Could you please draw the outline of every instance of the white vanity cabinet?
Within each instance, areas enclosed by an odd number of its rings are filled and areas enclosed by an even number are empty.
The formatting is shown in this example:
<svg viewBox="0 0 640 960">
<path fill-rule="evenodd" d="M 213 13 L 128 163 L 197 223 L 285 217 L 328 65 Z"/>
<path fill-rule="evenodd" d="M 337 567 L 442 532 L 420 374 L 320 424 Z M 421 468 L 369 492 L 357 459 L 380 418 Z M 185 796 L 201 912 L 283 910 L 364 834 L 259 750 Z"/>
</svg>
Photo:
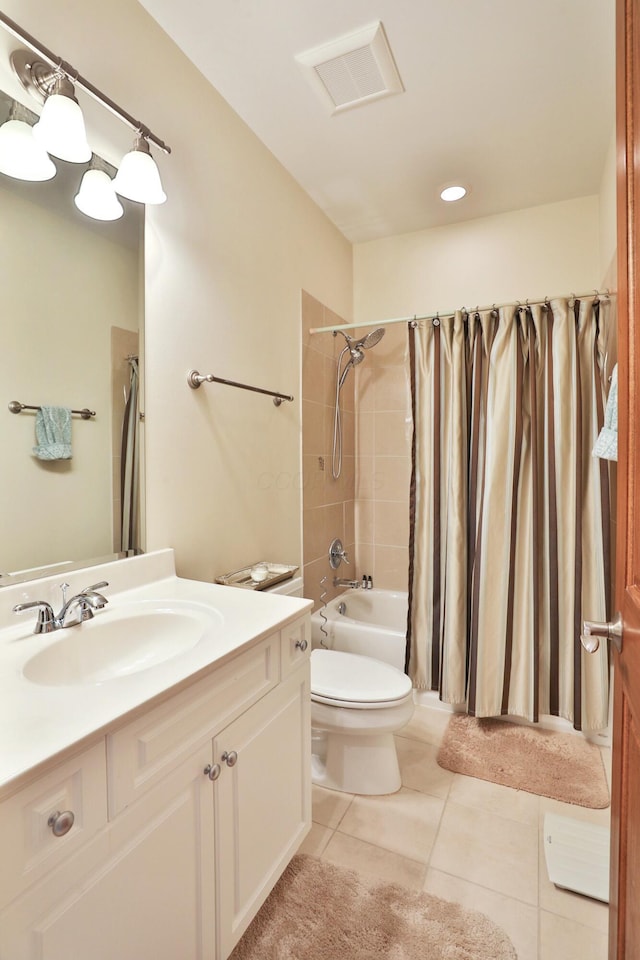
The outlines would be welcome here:
<svg viewBox="0 0 640 960">
<path fill-rule="evenodd" d="M 151 709 L 144 709 L 80 753 L 0 804 L 0 841 L 4 824 L 12 838 L 9 863 L 4 855 L 0 891 L 0 960 L 225 960 L 293 855 L 310 826 L 310 741 L 308 620 L 306 616 L 241 653 Z M 84 804 L 68 834 L 57 839 L 46 824 L 52 813 L 75 802 Z"/>
</svg>

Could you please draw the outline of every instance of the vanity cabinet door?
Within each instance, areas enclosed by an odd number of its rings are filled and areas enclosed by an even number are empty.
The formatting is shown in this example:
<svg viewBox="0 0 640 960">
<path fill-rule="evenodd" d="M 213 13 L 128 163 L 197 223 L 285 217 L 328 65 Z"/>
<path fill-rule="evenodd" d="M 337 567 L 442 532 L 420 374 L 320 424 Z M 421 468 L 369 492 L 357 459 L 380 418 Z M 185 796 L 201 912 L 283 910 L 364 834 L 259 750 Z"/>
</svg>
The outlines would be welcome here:
<svg viewBox="0 0 640 960">
<path fill-rule="evenodd" d="M 211 759 L 211 741 L 193 753 L 156 787 L 115 820 L 100 838 L 102 850 L 90 870 L 77 856 L 31 889 L 0 916 L 0 957 L 15 960 L 68 960 L 85 957 L 94 960 L 175 960 L 180 957 L 196 960 L 215 960 L 213 783 L 203 771 Z"/>
<path fill-rule="evenodd" d="M 225 960 L 268 895 L 310 828 L 311 770 L 309 666 L 306 662 L 297 671 L 230 725 L 214 741 L 214 760 L 223 768 L 216 783 L 215 814 L 217 868 L 216 872 L 219 960 Z"/>
</svg>

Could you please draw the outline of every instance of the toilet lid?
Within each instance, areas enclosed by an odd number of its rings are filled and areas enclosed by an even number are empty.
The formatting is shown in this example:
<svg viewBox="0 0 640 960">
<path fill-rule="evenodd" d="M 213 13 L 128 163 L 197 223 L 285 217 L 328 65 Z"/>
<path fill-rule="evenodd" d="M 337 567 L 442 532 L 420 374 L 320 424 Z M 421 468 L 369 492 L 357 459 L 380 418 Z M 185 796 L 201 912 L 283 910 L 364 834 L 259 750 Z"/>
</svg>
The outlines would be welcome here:
<svg viewBox="0 0 640 960">
<path fill-rule="evenodd" d="M 311 655 L 311 687 L 312 699 L 320 701 L 339 701 L 355 703 L 387 703 L 403 699 L 413 690 L 410 678 L 390 664 L 364 656 L 331 650 L 315 649 Z"/>
</svg>

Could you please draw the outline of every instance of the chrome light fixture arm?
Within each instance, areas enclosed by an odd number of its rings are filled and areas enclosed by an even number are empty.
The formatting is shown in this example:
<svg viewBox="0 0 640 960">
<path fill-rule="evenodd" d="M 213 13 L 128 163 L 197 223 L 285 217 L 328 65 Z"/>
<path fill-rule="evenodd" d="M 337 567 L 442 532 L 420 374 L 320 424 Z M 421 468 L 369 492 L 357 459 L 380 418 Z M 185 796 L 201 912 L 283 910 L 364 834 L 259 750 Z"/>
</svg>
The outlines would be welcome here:
<svg viewBox="0 0 640 960">
<path fill-rule="evenodd" d="M 42 44 L 0 10 L 0 21 L 9 32 L 44 60 L 34 60 L 33 56 L 25 51 L 15 51 L 11 57 L 11 63 L 25 89 L 42 101 L 50 94 L 59 77 L 64 76 L 88 94 L 146 140 L 150 140 L 165 153 L 171 153 L 171 148 L 148 128 L 90 82 L 73 67 Z"/>
</svg>

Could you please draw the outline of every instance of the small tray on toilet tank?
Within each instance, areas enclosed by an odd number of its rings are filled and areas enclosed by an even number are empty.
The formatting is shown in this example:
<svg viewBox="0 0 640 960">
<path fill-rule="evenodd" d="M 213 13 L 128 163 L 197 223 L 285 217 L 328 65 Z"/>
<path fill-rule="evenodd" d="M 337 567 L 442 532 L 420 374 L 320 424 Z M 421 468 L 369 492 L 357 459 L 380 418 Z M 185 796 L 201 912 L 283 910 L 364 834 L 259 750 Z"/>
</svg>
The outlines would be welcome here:
<svg viewBox="0 0 640 960">
<path fill-rule="evenodd" d="M 233 572 L 228 573 L 216 578 L 215 582 L 224 585 L 253 590 L 263 590 L 289 578 L 298 570 L 298 565 L 294 565 L 263 561 L 258 561 L 248 566 Z"/>
</svg>

